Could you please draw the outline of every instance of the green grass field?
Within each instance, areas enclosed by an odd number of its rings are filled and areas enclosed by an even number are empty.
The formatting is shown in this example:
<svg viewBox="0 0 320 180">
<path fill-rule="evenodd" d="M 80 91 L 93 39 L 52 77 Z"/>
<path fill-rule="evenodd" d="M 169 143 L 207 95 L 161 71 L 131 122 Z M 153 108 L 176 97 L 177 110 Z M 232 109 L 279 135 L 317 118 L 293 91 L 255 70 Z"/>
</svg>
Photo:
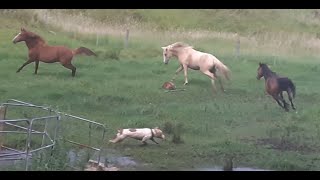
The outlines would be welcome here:
<svg viewBox="0 0 320 180">
<path fill-rule="evenodd" d="M 104 148 L 116 150 L 121 155 L 132 157 L 150 170 L 183 170 L 204 167 L 222 166 L 226 157 L 234 157 L 234 167 L 250 167 L 274 170 L 319 170 L 320 124 L 319 120 L 320 110 L 317 104 L 320 100 L 320 81 L 319 45 L 306 46 L 306 42 L 318 42 L 314 37 L 320 26 L 319 20 L 311 20 L 301 24 L 301 19 L 312 16 L 312 10 L 277 10 L 273 12 L 269 10 L 244 10 L 240 11 L 222 10 L 187 10 L 193 13 L 189 21 L 185 20 L 178 28 L 184 27 L 192 36 L 204 29 L 210 32 L 203 37 L 174 36 L 166 37 L 172 29 L 159 28 L 174 22 L 178 23 L 184 10 L 172 10 L 167 14 L 162 10 L 125 10 L 116 18 L 121 19 L 134 13 L 145 27 L 157 27 L 155 31 L 144 36 L 133 30 L 128 49 L 123 47 L 123 35 L 102 34 L 97 45 L 95 34 L 76 34 L 77 32 L 68 32 L 53 24 L 47 26 L 37 21 L 27 22 L 21 14 L 31 12 L 7 13 L 0 17 L 0 84 L 1 103 L 12 98 L 40 105 L 49 105 L 61 111 L 90 119 L 106 125 L 108 129 Z M 182 72 L 178 77 L 175 83 L 177 87 L 187 89 L 179 92 L 165 92 L 161 87 L 164 82 L 170 80 L 178 66 L 177 59 L 172 59 L 167 66 L 163 64 L 161 47 L 180 40 L 189 43 L 197 49 L 214 54 L 232 70 L 232 81 L 224 81 L 227 93 L 212 94 L 210 80 L 198 71 L 189 70 L 188 74 L 189 84 L 184 88 Z M 73 48 L 84 46 L 92 49 L 98 53 L 99 58 L 79 56 L 72 61 L 77 68 L 76 78 L 71 78 L 71 71 L 58 64 L 39 64 L 38 75 L 34 75 L 34 64 L 29 64 L 19 74 L 15 71 L 23 64 L 27 57 L 27 49 L 23 42 L 15 45 L 10 41 L 19 31 L 21 26 L 38 33 L 51 44 L 62 44 Z M 292 79 L 297 89 L 295 103 L 297 111 L 284 112 L 272 98 L 264 93 L 264 80 L 257 81 L 256 76 L 259 61 L 268 63 L 273 71 Z M 118 128 L 137 127 L 156 127 L 165 129 L 167 140 L 157 145 L 150 142 L 148 146 L 139 146 L 140 142 L 129 139 L 120 144 L 108 144 L 108 140 L 113 138 Z M 86 15 L 99 21 L 104 15 L 113 14 L 113 11 L 94 11 L 86 10 Z M 240 33 L 242 43 L 239 58 L 235 56 L 235 38 L 231 33 Z M 231 25 L 233 21 L 240 21 L 233 13 L 243 15 L 242 21 L 247 22 L 251 26 Z M 67 132 L 76 135 L 79 140 L 86 131 L 75 127 Z M 216 20 L 211 24 L 205 21 L 197 26 L 199 19 L 215 16 Z M 64 170 L 57 161 L 46 170 Z M 182 142 L 177 144 L 173 140 L 173 134 L 180 135 Z M 249 32 L 257 31 L 258 27 L 263 27 L 253 40 Z M 291 35 L 277 39 L 279 34 L 284 32 Z M 264 27 L 258 24 L 265 19 L 267 23 Z M 276 40 L 283 41 L 283 45 L 276 46 Z M 273 22 L 269 20 L 278 15 L 280 18 Z M 222 32 L 215 36 L 210 36 L 211 32 Z M 48 28 L 56 32 L 56 35 L 49 33 Z M 118 19 L 111 19 L 110 24 Z M 37 170 L 45 170 L 38 166 Z"/>
</svg>

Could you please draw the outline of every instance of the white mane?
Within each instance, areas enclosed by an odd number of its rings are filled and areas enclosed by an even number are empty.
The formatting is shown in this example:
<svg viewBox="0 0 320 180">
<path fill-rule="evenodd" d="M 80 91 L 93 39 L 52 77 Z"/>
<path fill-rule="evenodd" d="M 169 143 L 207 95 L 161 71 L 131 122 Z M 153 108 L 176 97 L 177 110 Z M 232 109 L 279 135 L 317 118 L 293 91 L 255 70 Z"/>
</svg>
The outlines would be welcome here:
<svg viewBox="0 0 320 180">
<path fill-rule="evenodd" d="M 168 46 L 170 50 L 171 49 L 186 48 L 193 48 L 193 47 L 185 43 L 181 42 L 178 42 L 174 43 Z"/>
</svg>

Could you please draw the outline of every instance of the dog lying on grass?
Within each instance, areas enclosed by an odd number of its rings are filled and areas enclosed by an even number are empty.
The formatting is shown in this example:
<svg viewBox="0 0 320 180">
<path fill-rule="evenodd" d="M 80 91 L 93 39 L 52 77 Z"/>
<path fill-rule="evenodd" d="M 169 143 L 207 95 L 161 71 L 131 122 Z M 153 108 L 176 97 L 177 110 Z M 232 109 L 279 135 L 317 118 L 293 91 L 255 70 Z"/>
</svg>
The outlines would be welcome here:
<svg viewBox="0 0 320 180">
<path fill-rule="evenodd" d="M 116 143 L 120 142 L 127 138 L 132 138 L 138 140 L 140 140 L 145 146 L 147 140 L 151 140 L 157 144 L 159 143 L 155 141 L 153 137 L 165 140 L 165 136 L 161 130 L 157 127 L 153 128 L 141 128 L 133 129 L 135 128 L 123 129 L 119 129 L 117 134 L 115 138 L 111 140 L 109 140 L 109 142 Z"/>
</svg>

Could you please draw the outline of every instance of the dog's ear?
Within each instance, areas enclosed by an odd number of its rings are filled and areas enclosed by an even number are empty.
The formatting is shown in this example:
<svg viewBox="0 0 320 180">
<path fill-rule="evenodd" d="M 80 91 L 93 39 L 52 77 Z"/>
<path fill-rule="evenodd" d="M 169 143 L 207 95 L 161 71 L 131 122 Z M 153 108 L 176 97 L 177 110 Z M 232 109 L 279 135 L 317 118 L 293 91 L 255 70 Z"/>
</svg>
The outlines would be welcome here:
<svg viewBox="0 0 320 180">
<path fill-rule="evenodd" d="M 118 129 L 118 131 L 117 129 L 118 133 L 122 134 L 123 130 L 124 129 Z"/>
</svg>

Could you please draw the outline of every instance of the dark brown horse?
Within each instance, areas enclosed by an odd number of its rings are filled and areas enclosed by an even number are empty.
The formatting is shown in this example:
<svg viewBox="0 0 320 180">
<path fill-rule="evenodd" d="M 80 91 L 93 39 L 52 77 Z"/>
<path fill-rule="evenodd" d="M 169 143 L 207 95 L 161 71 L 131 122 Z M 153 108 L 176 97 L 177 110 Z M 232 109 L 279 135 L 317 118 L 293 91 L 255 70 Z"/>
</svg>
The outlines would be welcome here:
<svg viewBox="0 0 320 180">
<path fill-rule="evenodd" d="M 286 110 L 287 111 L 289 111 L 288 105 L 289 105 L 285 100 L 283 96 L 283 91 L 286 91 L 288 95 L 288 99 L 289 99 L 291 103 L 292 109 L 296 110 L 292 101 L 295 96 L 296 92 L 296 89 L 294 84 L 290 78 L 286 77 L 279 77 L 275 72 L 271 71 L 267 65 L 263 63 L 259 63 L 259 66 L 257 72 L 257 78 L 259 81 L 261 77 L 264 77 L 265 81 L 265 86 L 266 92 L 274 98 L 278 104 L 280 106 Z M 282 101 L 283 105 L 279 102 Z"/>
<path fill-rule="evenodd" d="M 25 41 L 27 47 L 29 51 L 28 56 L 29 54 L 29 58 L 17 71 L 17 73 L 21 71 L 25 66 L 35 61 L 35 74 L 37 74 L 38 67 L 39 65 L 39 61 L 46 63 L 52 63 L 59 62 L 65 67 L 72 70 L 72 75 L 74 78 L 76 71 L 76 67 L 73 66 L 71 62 L 74 56 L 78 54 L 84 54 L 89 56 L 92 55 L 97 56 L 96 54 L 87 48 L 83 47 L 78 48 L 74 50 L 68 48 L 63 46 L 51 46 L 47 44 L 43 38 L 36 34 L 32 32 L 28 31 L 21 27 L 21 32 L 13 38 L 13 43 L 17 43 L 23 41 Z"/>
</svg>

